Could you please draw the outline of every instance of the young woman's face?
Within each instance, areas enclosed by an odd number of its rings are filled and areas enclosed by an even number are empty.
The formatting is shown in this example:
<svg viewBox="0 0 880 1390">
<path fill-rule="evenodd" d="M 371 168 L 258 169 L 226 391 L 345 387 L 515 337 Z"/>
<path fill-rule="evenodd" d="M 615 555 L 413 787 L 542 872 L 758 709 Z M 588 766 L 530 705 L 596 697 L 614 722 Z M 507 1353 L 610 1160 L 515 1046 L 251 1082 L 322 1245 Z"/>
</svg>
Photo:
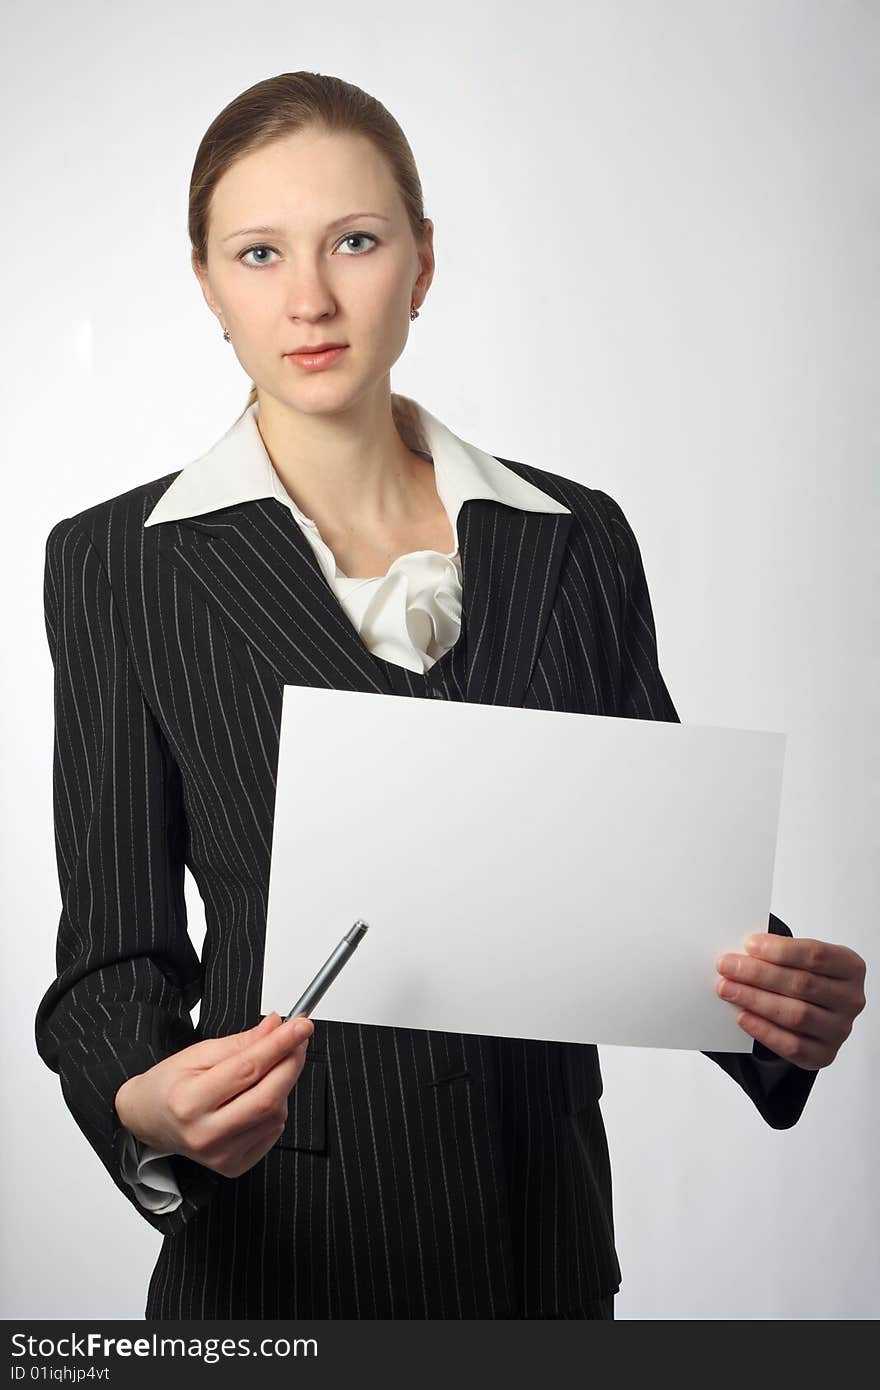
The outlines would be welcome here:
<svg viewBox="0 0 880 1390">
<path fill-rule="evenodd" d="M 242 157 L 220 180 L 212 198 L 206 272 L 192 262 L 208 303 L 226 328 L 241 366 L 262 391 L 306 413 L 341 410 L 384 379 L 403 350 L 409 331 L 411 301 L 418 307 L 433 276 L 432 223 L 425 219 L 429 250 L 420 254 L 389 166 L 370 141 L 361 136 L 302 131 Z M 348 345 L 332 364 L 317 371 L 306 371 L 285 355 L 323 341 Z"/>
</svg>

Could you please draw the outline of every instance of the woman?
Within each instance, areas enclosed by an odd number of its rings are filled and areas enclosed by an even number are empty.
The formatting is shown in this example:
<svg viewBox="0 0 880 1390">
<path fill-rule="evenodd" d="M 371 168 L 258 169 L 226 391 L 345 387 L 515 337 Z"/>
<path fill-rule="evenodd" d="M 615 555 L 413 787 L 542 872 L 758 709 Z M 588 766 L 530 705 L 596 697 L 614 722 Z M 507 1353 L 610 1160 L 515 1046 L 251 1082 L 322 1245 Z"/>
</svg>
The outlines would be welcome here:
<svg viewBox="0 0 880 1390">
<path fill-rule="evenodd" d="M 255 85 L 218 115 L 199 147 L 189 192 L 192 263 L 205 297 L 254 384 L 245 412 L 204 458 L 57 523 L 47 540 L 44 602 L 56 681 L 55 838 L 63 902 L 55 979 L 38 1007 L 36 1043 L 80 1126 L 125 1197 L 165 1238 L 149 1288 L 146 1317 L 611 1318 L 619 1280 L 596 1047 L 258 1017 L 282 688 L 287 683 L 677 721 L 659 666 L 650 602 L 636 537 L 609 495 L 533 466 L 497 459 L 466 443 L 415 401 L 390 394 L 390 373 L 434 277 L 433 238 L 409 144 L 387 110 L 355 86 L 317 74 L 295 72 Z M 776 1128 L 796 1123 L 820 1066 L 831 1061 L 860 1002 L 859 956 L 823 945 L 824 991 L 804 1014 L 784 963 L 803 965 L 787 927 L 771 916 L 768 956 L 737 956 L 754 1055 L 711 1053 Z M 206 937 L 201 961 L 187 936 L 183 866 L 189 865 L 205 903 Z M 453 888 L 438 865 L 436 892 Z"/>
</svg>

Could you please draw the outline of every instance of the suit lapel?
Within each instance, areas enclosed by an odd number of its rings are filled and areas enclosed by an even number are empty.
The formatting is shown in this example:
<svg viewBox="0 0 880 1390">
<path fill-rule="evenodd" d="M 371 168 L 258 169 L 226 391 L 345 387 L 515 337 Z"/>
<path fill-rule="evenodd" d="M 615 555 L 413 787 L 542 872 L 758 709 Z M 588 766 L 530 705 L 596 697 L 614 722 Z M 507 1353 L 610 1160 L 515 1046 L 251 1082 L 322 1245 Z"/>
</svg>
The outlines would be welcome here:
<svg viewBox="0 0 880 1390">
<path fill-rule="evenodd" d="M 289 510 L 275 498 L 264 498 L 199 516 L 159 524 L 159 547 L 163 556 L 197 589 L 209 606 L 221 614 L 231 639 L 257 653 L 284 684 L 299 684 L 367 691 L 388 691 L 387 683 L 326 581 L 312 549 Z"/>
<path fill-rule="evenodd" d="M 203 515 L 158 524 L 159 552 L 222 618 L 229 636 L 246 655 L 253 650 L 283 683 L 393 694 L 380 662 L 370 653 L 326 580 L 311 547 L 288 508 L 276 498 L 263 498 Z M 570 514 L 524 511 L 492 500 L 472 499 L 462 505 L 458 524 L 461 559 L 467 702 L 519 705 L 526 691 L 554 600 L 571 520 Z"/>
<path fill-rule="evenodd" d="M 517 509 L 492 500 L 473 499 L 464 503 L 458 520 L 462 565 L 462 604 L 465 618 L 466 656 L 466 702 L 521 707 L 555 599 L 572 517 L 570 513 L 542 513 Z"/>
</svg>

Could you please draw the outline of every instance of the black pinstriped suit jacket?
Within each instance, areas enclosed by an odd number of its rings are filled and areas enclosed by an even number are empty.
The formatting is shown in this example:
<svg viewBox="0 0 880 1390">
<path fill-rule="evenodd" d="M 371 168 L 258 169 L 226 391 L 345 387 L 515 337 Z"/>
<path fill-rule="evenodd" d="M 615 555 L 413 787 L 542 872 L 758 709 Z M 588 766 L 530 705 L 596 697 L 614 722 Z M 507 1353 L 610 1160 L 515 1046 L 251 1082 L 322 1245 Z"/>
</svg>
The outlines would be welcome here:
<svg viewBox="0 0 880 1390">
<path fill-rule="evenodd" d="M 176 1212 L 158 1217 L 142 1208 L 120 1172 L 122 1135 L 113 1101 L 121 1082 L 198 1039 L 242 1030 L 258 1022 L 278 739 L 284 683 L 672 721 L 679 719 L 659 669 L 650 599 L 636 538 L 616 501 L 598 490 L 523 463 L 499 461 L 568 507 L 572 514 L 541 514 L 482 499 L 465 502 L 458 523 L 463 571 L 463 621 L 459 642 L 423 677 L 377 659 L 367 650 L 320 571 L 314 554 L 288 509 L 272 497 L 144 529 L 144 521 L 175 472 L 56 523 L 46 543 L 45 612 L 55 680 L 54 813 L 62 908 L 57 945 L 57 975 L 36 1011 L 36 1041 L 41 1058 L 59 1075 L 65 1102 L 122 1194 L 164 1237 L 145 1309 L 149 1318 L 285 1317 L 445 1318 L 584 1317 L 621 1282 L 613 1231 L 611 1173 L 599 1101 L 602 1083 L 596 1047 L 373 1027 L 318 1020 L 281 1140 L 254 1169 L 232 1181 L 179 1155 L 171 1159 L 184 1199 Z M 816 1076 L 754 1044 L 752 1054 L 706 1053 L 744 1089 L 768 1124 L 785 1129 L 799 1117 Z M 187 934 L 183 882 L 186 863 L 204 900 L 207 932 L 201 962 Z M 772 914 L 767 929 L 792 935 Z M 202 1000 L 196 1029 L 189 1012 Z"/>
</svg>

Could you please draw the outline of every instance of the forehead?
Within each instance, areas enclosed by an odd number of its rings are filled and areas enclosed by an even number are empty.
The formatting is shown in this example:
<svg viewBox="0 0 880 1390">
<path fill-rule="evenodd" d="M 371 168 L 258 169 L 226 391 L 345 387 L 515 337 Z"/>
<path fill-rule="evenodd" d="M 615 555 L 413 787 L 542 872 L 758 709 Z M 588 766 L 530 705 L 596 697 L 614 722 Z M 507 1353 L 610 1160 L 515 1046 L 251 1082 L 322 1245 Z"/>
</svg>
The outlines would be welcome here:
<svg viewBox="0 0 880 1390">
<path fill-rule="evenodd" d="M 241 217 L 263 224 L 296 228 L 322 230 L 326 223 L 351 208 L 368 209 L 391 216 L 400 198 L 386 160 L 369 139 L 356 133 L 304 131 L 281 138 L 239 157 L 217 182 L 211 202 L 213 228 L 219 237 L 241 225 Z"/>
</svg>

